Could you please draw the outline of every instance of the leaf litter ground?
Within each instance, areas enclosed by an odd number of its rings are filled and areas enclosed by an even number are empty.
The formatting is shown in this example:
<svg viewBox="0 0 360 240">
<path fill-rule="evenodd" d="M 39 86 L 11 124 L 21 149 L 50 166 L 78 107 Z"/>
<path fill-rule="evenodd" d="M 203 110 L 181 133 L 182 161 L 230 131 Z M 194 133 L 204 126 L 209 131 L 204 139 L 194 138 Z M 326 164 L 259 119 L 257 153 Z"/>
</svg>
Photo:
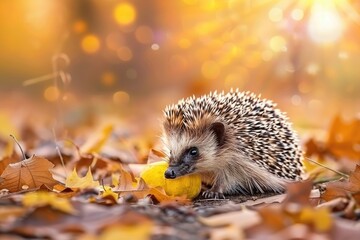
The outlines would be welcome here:
<svg viewBox="0 0 360 240">
<path fill-rule="evenodd" d="M 349 134 L 360 131 L 360 123 L 358 119 L 346 124 L 340 117 L 336 117 L 328 132 L 328 138 L 320 139 L 309 138 L 304 144 L 306 155 L 305 164 L 309 180 L 299 183 L 289 184 L 286 193 L 277 195 L 269 194 L 254 196 L 228 196 L 226 200 L 197 198 L 190 200 L 183 196 L 168 196 L 162 188 L 151 187 L 138 177 L 146 162 L 157 162 L 162 156 L 158 151 L 152 150 L 147 154 L 153 146 L 146 144 L 140 137 L 137 141 L 120 139 L 117 130 L 108 125 L 86 141 L 61 141 L 54 143 L 46 141 L 22 141 L 27 154 L 22 157 L 10 138 L 2 139 L 3 156 L 0 162 L 0 229 L 1 237 L 11 239 L 34 238 L 67 239 L 265 239 L 358 239 L 360 232 L 360 167 L 355 165 L 360 164 L 360 140 L 357 134 Z"/>
</svg>

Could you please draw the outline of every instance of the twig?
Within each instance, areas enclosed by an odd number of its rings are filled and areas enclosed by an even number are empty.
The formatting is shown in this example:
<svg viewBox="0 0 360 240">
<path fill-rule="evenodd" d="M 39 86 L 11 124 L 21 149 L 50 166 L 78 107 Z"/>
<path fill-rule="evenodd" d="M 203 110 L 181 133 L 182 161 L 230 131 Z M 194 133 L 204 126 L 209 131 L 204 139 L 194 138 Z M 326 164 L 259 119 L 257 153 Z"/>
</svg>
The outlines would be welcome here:
<svg viewBox="0 0 360 240">
<path fill-rule="evenodd" d="M 23 158 L 24 161 L 26 158 L 26 156 L 21 146 L 17 140 L 16 137 L 11 134 L 10 133 L 10 137 L 12 137 L 14 141 L 15 141 L 19 148 L 22 154 Z"/>
<path fill-rule="evenodd" d="M 326 169 L 334 172 L 346 178 L 349 178 L 349 175 L 343 173 L 336 170 L 330 168 L 324 165 L 313 160 L 309 158 L 305 157 L 305 159 L 313 163 L 322 167 Z"/>
<path fill-rule="evenodd" d="M 23 82 L 23 86 L 27 86 L 39 83 L 39 82 L 43 82 L 46 81 L 51 80 L 58 76 L 59 74 L 58 72 L 54 72 L 54 73 L 47 74 L 39 77 L 26 80 Z"/>
<path fill-rule="evenodd" d="M 64 171 L 66 177 L 67 175 L 67 173 L 63 158 L 59 147 L 57 143 L 57 139 L 55 131 L 55 129 L 53 126 L 52 130 L 54 138 L 55 144 L 55 146 L 57 153 L 59 155 Z"/>
<path fill-rule="evenodd" d="M 339 180 L 343 179 L 343 176 L 337 176 L 335 177 L 325 178 L 319 179 L 316 181 L 314 181 L 314 184 L 318 184 L 330 182 Z"/>
</svg>

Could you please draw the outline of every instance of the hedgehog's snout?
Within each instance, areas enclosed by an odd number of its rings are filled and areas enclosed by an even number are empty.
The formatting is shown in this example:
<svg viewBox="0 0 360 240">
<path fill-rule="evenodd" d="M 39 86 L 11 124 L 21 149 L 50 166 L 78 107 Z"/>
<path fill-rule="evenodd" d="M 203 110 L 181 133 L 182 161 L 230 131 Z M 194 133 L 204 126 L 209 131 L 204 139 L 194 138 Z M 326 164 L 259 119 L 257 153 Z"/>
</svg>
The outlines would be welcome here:
<svg viewBox="0 0 360 240">
<path fill-rule="evenodd" d="M 174 179 L 176 178 L 176 174 L 174 170 L 170 168 L 168 168 L 165 172 L 165 178 L 170 179 Z"/>
</svg>

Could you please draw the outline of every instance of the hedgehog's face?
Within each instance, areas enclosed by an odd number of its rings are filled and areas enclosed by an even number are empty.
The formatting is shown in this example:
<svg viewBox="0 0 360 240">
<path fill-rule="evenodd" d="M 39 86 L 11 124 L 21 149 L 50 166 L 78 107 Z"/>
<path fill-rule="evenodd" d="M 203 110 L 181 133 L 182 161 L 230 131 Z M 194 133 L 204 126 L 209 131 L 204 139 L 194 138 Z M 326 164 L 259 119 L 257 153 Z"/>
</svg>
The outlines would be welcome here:
<svg viewBox="0 0 360 240">
<path fill-rule="evenodd" d="M 220 147 L 224 139 L 224 125 L 221 123 L 214 123 L 201 131 L 187 130 L 177 131 L 173 130 L 165 130 L 164 142 L 169 154 L 169 166 L 165 173 L 165 177 L 171 179 L 192 173 L 201 172 L 207 172 L 212 170 L 211 167 L 217 161 L 214 161 L 218 153 Z"/>
</svg>

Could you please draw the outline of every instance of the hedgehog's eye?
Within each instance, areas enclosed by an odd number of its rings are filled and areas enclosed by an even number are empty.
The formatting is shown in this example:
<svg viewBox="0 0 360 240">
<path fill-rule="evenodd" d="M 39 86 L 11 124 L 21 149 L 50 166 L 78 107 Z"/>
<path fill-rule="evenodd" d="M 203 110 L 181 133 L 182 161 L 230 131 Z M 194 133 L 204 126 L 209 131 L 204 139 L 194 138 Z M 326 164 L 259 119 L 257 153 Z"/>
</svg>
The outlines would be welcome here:
<svg viewBox="0 0 360 240">
<path fill-rule="evenodd" d="M 199 153 L 199 151 L 197 147 L 191 147 L 188 152 L 191 156 L 197 156 Z"/>
</svg>

